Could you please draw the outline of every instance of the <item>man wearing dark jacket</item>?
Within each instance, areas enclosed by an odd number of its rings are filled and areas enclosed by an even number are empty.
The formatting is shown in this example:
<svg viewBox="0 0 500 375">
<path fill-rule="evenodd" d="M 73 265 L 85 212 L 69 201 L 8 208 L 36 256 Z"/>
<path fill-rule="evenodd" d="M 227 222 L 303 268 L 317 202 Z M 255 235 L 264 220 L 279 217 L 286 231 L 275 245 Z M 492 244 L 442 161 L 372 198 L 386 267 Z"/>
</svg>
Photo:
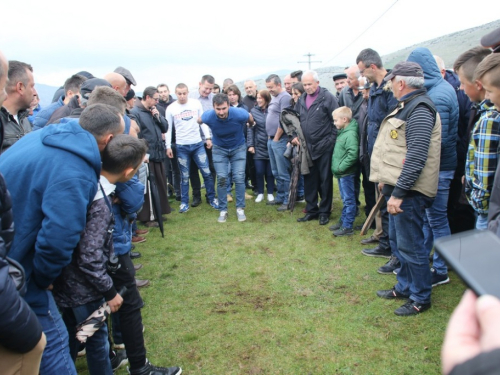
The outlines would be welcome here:
<svg viewBox="0 0 500 375">
<path fill-rule="evenodd" d="M 9 273 L 9 264 L 6 258 L 14 237 L 14 228 L 11 198 L 2 175 L 0 174 L 0 299 L 2 303 L 0 309 L 0 362 L 2 366 L 2 373 L 7 374 L 22 374 L 36 375 L 39 371 L 41 357 L 46 344 L 46 339 L 41 326 L 35 314 L 19 293 Z M 6 96 L 5 88 L 8 72 L 8 63 L 0 51 L 0 107 L 3 103 Z M 4 132 L 2 118 L 0 118 L 0 145 L 2 145 Z"/>
<path fill-rule="evenodd" d="M 35 85 L 33 74 L 33 68 L 28 64 L 17 61 L 9 61 L 8 81 L 6 87 L 7 96 L 0 111 L 0 115 L 4 123 L 4 142 L 1 148 L 3 152 L 33 129 L 28 119 L 30 105 L 33 99 L 36 94 Z"/>
<path fill-rule="evenodd" d="M 319 225 L 326 225 L 329 221 L 333 196 L 333 175 L 331 169 L 331 160 L 337 133 L 333 120 L 332 112 L 338 107 L 338 100 L 327 90 L 319 86 L 319 79 L 316 71 L 306 71 L 302 77 L 302 82 L 305 92 L 299 99 L 295 107 L 295 111 L 299 114 L 301 126 L 313 164 L 308 175 L 304 175 L 304 186 L 307 214 L 303 217 L 296 220 L 302 222 L 319 219 Z M 291 143 L 299 144 L 298 138 L 294 138 Z M 318 208 L 318 193 L 321 199 L 320 204 Z"/>
<path fill-rule="evenodd" d="M 47 344 L 41 364 L 40 374 L 77 374 L 73 362 L 69 356 L 67 332 L 57 308 L 51 291 L 53 282 L 69 262 L 85 226 L 87 209 L 97 191 L 97 183 L 101 168 L 100 152 L 114 135 L 122 133 L 124 129 L 124 122 L 117 110 L 110 106 L 101 104 L 96 104 L 85 108 L 79 120 L 63 119 L 58 126 L 49 126 L 39 131 L 30 133 L 6 151 L 0 158 L 0 169 L 4 174 L 6 182 L 11 186 L 14 216 L 17 221 L 15 237 L 9 255 L 24 267 L 28 284 L 25 299 L 36 314 L 47 337 Z"/>
</svg>

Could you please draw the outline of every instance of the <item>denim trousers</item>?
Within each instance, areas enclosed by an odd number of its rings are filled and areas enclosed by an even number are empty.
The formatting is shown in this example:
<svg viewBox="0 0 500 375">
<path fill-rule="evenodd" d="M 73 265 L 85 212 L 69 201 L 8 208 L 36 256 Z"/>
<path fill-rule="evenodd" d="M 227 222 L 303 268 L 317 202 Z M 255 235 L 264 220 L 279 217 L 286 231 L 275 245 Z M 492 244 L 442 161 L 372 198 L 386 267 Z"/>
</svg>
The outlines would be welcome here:
<svg viewBox="0 0 500 375">
<path fill-rule="evenodd" d="M 424 218 L 424 245 L 429 255 L 432 250 L 434 241 L 439 238 L 451 235 L 447 214 L 448 200 L 451 180 L 453 179 L 454 171 L 440 171 L 439 174 L 438 190 L 432 206 L 426 209 L 426 215 Z M 433 267 L 437 273 L 442 275 L 447 274 L 448 270 L 444 260 L 435 250 L 433 257 Z"/>
<path fill-rule="evenodd" d="M 179 168 L 181 175 L 181 203 L 188 205 L 189 203 L 189 181 L 191 160 L 193 160 L 200 170 L 203 177 L 208 198 L 211 203 L 215 199 L 215 194 L 214 181 L 210 172 L 208 160 L 203 141 L 198 143 L 187 145 L 176 145 L 177 153 L 177 157 Z"/>
<path fill-rule="evenodd" d="M 356 176 L 355 174 L 351 174 L 338 179 L 338 183 L 341 199 L 343 203 L 343 207 L 340 219 L 340 221 L 343 227 L 348 229 L 352 229 L 355 218 L 356 212 L 356 203 L 355 182 Z"/>
<path fill-rule="evenodd" d="M 103 324 L 92 336 L 87 339 L 86 344 L 86 357 L 88 370 L 90 375 L 112 375 L 113 373 L 109 356 L 109 346 L 107 325 Z M 104 299 L 100 299 L 74 308 L 62 308 L 61 310 L 64 321 L 68 330 L 69 338 L 69 345 L 71 358 L 76 361 L 78 351 L 80 343 L 76 338 L 76 326 L 88 317 L 104 303 Z"/>
<path fill-rule="evenodd" d="M 389 235 L 391 243 L 395 244 L 393 251 L 401 263 L 401 268 L 397 275 L 397 283 L 395 288 L 398 292 L 409 296 L 414 301 L 420 303 L 430 303 L 432 287 L 431 278 L 431 272 L 429 266 L 428 252 L 424 247 L 424 235 L 423 226 L 426 210 L 432 203 L 433 199 L 422 195 L 412 195 L 414 196 L 405 197 L 400 207 L 403 212 L 397 215 L 389 214 Z M 389 200 L 390 196 L 385 196 L 386 200 Z"/>
<path fill-rule="evenodd" d="M 69 341 L 68 332 L 56 305 L 51 291 L 45 291 L 48 299 L 48 315 L 37 315 L 47 339 L 47 344 L 43 353 L 40 368 L 40 375 L 58 375 L 67 374 L 76 375 L 76 370 L 74 362 L 70 355 L 69 346 Z"/>
<path fill-rule="evenodd" d="M 477 214 L 476 221 L 476 226 L 475 224 L 476 229 L 481 230 L 487 230 L 488 228 L 488 214 Z"/>
<path fill-rule="evenodd" d="M 283 155 L 286 149 L 287 141 L 287 136 L 283 136 L 278 142 L 271 139 L 268 140 L 268 151 L 272 172 L 276 180 L 277 193 L 276 198 L 276 202 L 283 202 L 283 204 L 288 204 L 290 179 L 290 161 Z"/>
<path fill-rule="evenodd" d="M 219 211 L 227 211 L 227 194 L 228 172 L 228 163 L 230 164 L 231 168 L 232 179 L 235 184 L 236 198 L 236 208 L 245 208 L 245 177 L 246 155 L 246 145 L 243 144 L 232 149 L 224 148 L 219 146 L 213 145 L 213 161 L 217 176 L 217 192 L 219 200 Z"/>
<path fill-rule="evenodd" d="M 269 159 L 254 159 L 255 170 L 256 176 L 256 188 L 258 194 L 264 194 L 264 177 L 266 182 L 267 188 L 267 194 L 274 194 L 274 177 L 272 171 L 271 165 Z"/>
</svg>

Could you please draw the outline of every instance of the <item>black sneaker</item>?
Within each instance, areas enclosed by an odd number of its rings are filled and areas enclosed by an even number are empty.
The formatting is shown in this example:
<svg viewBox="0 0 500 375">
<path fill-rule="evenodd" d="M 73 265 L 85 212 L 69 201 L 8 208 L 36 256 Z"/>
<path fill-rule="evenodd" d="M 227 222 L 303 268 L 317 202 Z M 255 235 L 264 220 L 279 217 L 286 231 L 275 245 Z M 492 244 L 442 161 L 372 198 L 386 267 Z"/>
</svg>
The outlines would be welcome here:
<svg viewBox="0 0 500 375">
<path fill-rule="evenodd" d="M 267 205 L 274 205 L 279 206 L 283 205 L 283 202 L 275 200 L 271 201 L 267 201 L 266 204 Z"/>
<path fill-rule="evenodd" d="M 182 373 L 182 369 L 179 367 L 169 367 L 167 368 L 154 366 L 146 359 L 146 364 L 142 367 L 138 369 L 132 370 L 133 369 L 128 369 L 130 375 L 179 375 Z"/>
<path fill-rule="evenodd" d="M 199 206 L 202 202 L 201 197 L 193 197 L 191 206 L 194 207 L 195 207 Z"/>
<path fill-rule="evenodd" d="M 450 280 L 447 273 L 445 274 L 438 274 L 433 267 L 432 269 L 431 267 L 432 283 L 432 287 L 434 287 L 440 285 L 446 284 L 450 282 Z"/>
<path fill-rule="evenodd" d="M 407 295 L 405 295 L 396 291 L 395 287 L 391 288 L 393 289 L 387 290 L 381 290 L 377 291 L 377 296 L 381 298 L 388 299 L 407 299 L 410 297 Z"/>
<path fill-rule="evenodd" d="M 379 246 L 376 247 L 371 249 L 363 249 L 362 252 L 363 255 L 374 257 L 380 257 L 390 259 L 392 255 L 391 250 L 389 249 L 383 249 Z"/>
<path fill-rule="evenodd" d="M 392 275 L 394 270 L 399 268 L 401 266 L 400 262 L 397 257 L 393 256 L 391 256 L 390 260 L 383 266 L 379 267 L 377 271 L 379 274 L 383 274 Z"/>
<path fill-rule="evenodd" d="M 342 227 L 341 228 L 333 232 L 333 236 L 338 237 L 352 235 L 354 234 L 354 232 L 352 228 L 348 228 Z"/>
<path fill-rule="evenodd" d="M 303 194 L 302 196 L 298 196 L 296 199 L 296 203 L 303 203 L 307 202 L 305 201 L 305 197 Z"/>
<path fill-rule="evenodd" d="M 111 352 L 115 355 L 111 359 L 110 357 L 111 362 L 112 370 L 115 371 L 119 368 L 127 364 L 128 364 L 128 359 L 125 350 L 119 350 Z"/>
<path fill-rule="evenodd" d="M 335 224 L 331 225 L 328 230 L 335 231 L 341 228 L 342 227 L 342 223 L 340 221 Z"/>
<path fill-rule="evenodd" d="M 417 315 L 427 310 L 431 307 L 431 303 L 424 304 L 418 303 L 410 299 L 408 299 L 408 301 L 403 305 L 394 311 L 395 314 L 399 316 L 410 316 Z"/>
</svg>

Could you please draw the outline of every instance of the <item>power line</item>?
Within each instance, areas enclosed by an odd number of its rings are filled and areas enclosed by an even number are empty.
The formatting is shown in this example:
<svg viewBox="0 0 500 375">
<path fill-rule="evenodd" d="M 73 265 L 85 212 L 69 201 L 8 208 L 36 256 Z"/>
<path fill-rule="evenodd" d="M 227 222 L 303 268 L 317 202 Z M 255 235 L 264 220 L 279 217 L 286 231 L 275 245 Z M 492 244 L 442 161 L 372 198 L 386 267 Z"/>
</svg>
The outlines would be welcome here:
<svg viewBox="0 0 500 375">
<path fill-rule="evenodd" d="M 346 50 L 363 35 L 376 23 L 399 1 L 400 0 L 394 0 L 396 1 L 392 4 L 371 24 L 343 49 L 339 52 L 333 57 L 324 63 L 327 64 L 333 60 Z"/>
</svg>

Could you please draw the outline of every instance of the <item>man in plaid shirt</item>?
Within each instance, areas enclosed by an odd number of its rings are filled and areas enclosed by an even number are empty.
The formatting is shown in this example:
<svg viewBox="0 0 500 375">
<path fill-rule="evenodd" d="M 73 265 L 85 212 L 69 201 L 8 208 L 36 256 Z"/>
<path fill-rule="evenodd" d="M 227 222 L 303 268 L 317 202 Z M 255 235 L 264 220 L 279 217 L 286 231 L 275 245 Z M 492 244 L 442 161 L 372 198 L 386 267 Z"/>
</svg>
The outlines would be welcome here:
<svg viewBox="0 0 500 375">
<path fill-rule="evenodd" d="M 485 99 L 485 91 L 480 80 L 474 78 L 474 71 L 479 63 L 492 52 L 478 46 L 465 52 L 457 58 L 454 68 L 458 75 L 463 89 L 472 102 L 478 103 L 480 118 L 474 125 L 470 137 L 466 161 L 465 174 L 465 193 L 469 202 L 477 214 L 476 229 L 487 230 L 489 200 L 499 159 L 500 145 L 500 117 L 496 108 L 489 99 Z"/>
</svg>

